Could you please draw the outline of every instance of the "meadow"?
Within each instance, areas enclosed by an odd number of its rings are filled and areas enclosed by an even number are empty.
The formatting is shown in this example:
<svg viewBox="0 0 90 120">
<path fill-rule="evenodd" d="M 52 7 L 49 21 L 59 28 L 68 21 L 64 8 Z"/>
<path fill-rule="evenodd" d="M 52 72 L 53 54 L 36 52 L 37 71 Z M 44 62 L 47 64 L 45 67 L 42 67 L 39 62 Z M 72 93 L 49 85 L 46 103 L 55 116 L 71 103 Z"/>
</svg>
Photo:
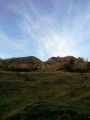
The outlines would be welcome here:
<svg viewBox="0 0 90 120">
<path fill-rule="evenodd" d="M 53 72 L 43 71 L 38 71 L 34 72 L 0 72 L 0 120 L 89 120 L 90 118 L 90 73 L 83 73 L 67 72 L 63 72 L 57 71 Z"/>
</svg>

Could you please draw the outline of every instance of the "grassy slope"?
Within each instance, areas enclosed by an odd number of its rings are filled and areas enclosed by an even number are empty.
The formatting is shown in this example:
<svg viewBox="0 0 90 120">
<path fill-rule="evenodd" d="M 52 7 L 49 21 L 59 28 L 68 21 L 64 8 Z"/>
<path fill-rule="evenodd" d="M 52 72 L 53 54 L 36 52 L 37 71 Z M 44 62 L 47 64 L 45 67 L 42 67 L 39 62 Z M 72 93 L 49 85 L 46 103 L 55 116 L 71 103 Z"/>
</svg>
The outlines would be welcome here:
<svg viewBox="0 0 90 120">
<path fill-rule="evenodd" d="M 43 101 L 49 106 L 53 106 L 54 108 L 57 106 L 61 108 L 70 108 L 70 109 L 75 111 L 80 114 L 87 114 L 87 116 L 90 116 L 90 74 L 86 73 L 77 73 L 59 72 L 39 72 L 21 73 L 14 73 L 8 72 L 10 73 L 5 73 L 1 72 L 0 75 L 0 120 L 2 120 L 8 117 L 18 113 L 21 111 L 28 105 L 36 103 L 38 101 Z"/>
</svg>

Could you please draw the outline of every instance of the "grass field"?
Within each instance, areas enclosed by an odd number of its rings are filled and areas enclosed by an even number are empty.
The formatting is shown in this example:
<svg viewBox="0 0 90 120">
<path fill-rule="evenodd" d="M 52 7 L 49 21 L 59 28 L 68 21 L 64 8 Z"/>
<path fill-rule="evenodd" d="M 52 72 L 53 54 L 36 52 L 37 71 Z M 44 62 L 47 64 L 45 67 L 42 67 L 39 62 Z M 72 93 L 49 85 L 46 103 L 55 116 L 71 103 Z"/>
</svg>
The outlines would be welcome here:
<svg viewBox="0 0 90 120">
<path fill-rule="evenodd" d="M 19 73 L 11 72 L 0 72 L 0 120 L 49 120 L 89 120 L 90 118 L 90 73 L 79 73 L 59 72 L 44 72 L 40 71 L 38 72 L 23 72 Z"/>
</svg>

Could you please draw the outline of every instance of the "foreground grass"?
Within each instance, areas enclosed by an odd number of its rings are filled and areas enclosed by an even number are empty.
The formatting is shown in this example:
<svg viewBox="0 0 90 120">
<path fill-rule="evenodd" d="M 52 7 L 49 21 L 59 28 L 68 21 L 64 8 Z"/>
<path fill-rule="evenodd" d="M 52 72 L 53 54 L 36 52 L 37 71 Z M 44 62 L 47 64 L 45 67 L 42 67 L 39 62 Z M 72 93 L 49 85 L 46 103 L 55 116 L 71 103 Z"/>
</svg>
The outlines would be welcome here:
<svg viewBox="0 0 90 120">
<path fill-rule="evenodd" d="M 88 73 L 78 73 L 58 72 L 44 72 L 38 71 L 40 72 L 31 72 L 26 73 L 22 72 L 23 73 L 4 72 L 0 72 L 0 120 L 9 119 L 13 120 L 13 118 L 9 116 L 18 116 L 20 114 L 24 117 L 19 118 L 19 117 L 14 119 L 31 120 L 38 120 L 36 119 L 47 120 L 71 120 L 74 118 L 70 117 L 71 113 L 70 111 L 72 111 L 72 114 L 78 113 L 80 116 L 85 116 L 85 118 L 86 120 L 90 119 L 90 74 Z M 33 110 L 37 110 L 40 114 L 39 117 L 41 115 L 40 111 L 43 111 L 43 114 L 46 114 L 46 115 L 44 115 L 40 118 L 41 117 L 33 118 L 31 119 L 30 113 L 33 111 L 34 111 L 34 115 L 32 116 L 38 116 L 36 111 Z M 80 119 L 84 119 L 84 117 L 80 117 L 78 118 L 73 115 L 75 119 L 76 120 L 80 118 Z M 47 118 L 46 116 L 47 115 L 46 113 L 45 110 L 49 114 Z M 69 116 L 65 118 L 63 118 L 63 113 L 65 116 Z M 25 108 L 25 112 L 23 116 L 23 111 Z M 60 112 L 62 113 L 62 118 L 61 116 Z M 51 108 L 49 111 L 47 110 L 50 108 Z M 29 112 L 28 114 L 27 109 Z M 31 106 L 29 107 L 28 107 L 26 106 Z M 54 117 L 53 115 L 54 112 Z M 27 116 L 28 118 L 25 117 Z M 63 111 L 64 109 L 64 113 Z M 50 111 L 50 115 L 49 113 Z"/>
</svg>

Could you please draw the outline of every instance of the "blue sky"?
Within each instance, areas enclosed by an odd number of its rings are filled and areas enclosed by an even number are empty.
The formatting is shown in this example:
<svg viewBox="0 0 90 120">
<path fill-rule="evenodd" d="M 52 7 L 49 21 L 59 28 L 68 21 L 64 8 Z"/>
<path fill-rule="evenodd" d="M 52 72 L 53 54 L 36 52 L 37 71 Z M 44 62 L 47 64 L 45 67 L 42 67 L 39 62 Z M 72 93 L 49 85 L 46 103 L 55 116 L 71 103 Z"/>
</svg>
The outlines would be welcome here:
<svg viewBox="0 0 90 120">
<path fill-rule="evenodd" d="M 71 55 L 77 57 L 83 57 L 89 60 L 90 60 L 90 30 L 90 0 L 0 0 L 0 57 L 2 58 L 6 58 L 22 56 L 35 56 L 43 60 L 46 60 L 52 56 L 66 56 Z"/>
</svg>

